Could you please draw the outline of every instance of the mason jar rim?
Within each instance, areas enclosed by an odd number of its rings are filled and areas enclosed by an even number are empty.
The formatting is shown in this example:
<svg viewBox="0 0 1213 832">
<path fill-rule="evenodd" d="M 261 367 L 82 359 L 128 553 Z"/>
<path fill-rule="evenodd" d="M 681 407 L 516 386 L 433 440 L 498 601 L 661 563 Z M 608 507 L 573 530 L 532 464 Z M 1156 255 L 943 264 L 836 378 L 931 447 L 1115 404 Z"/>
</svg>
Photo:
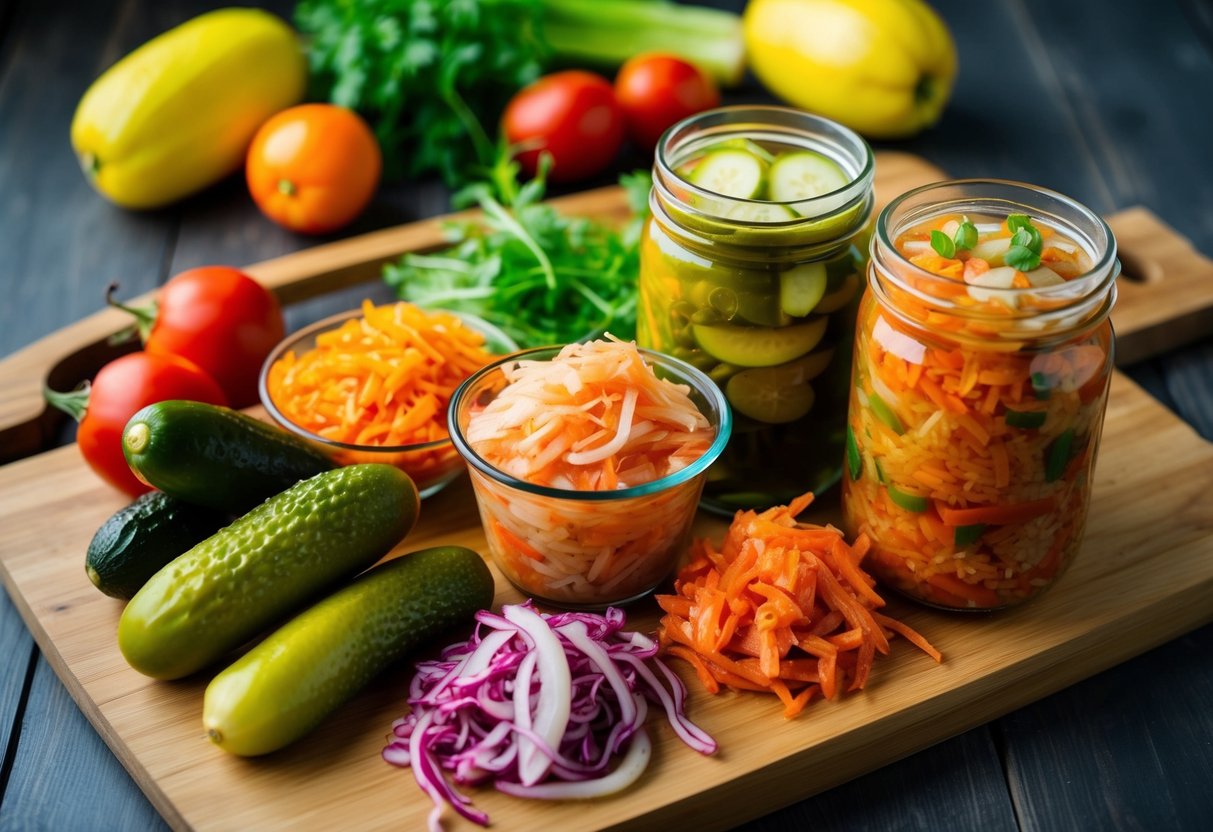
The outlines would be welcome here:
<svg viewBox="0 0 1213 832">
<path fill-rule="evenodd" d="M 1088 307 L 1102 298 L 1102 305 L 1047 336 L 1068 334 L 1074 327 L 1088 326 L 1107 317 L 1116 299 L 1115 282 L 1120 270 L 1115 237 L 1105 220 L 1081 202 L 1048 188 L 1011 180 L 991 179 L 959 179 L 930 183 L 905 192 L 889 203 L 879 214 L 871 244 L 869 284 L 884 304 L 900 314 L 877 279 L 886 279 L 902 291 L 948 315 L 976 320 L 1073 319 L 1075 307 Z M 1075 239 L 1091 257 L 1094 265 L 1080 276 L 1053 286 L 1006 288 L 981 287 L 991 297 L 1006 299 L 1016 313 L 993 315 L 980 309 L 964 307 L 951 300 L 946 290 L 954 288 L 957 282 L 915 265 L 897 249 L 893 241 L 903 229 L 944 213 L 989 213 L 1000 215 L 1023 213 L 1049 220 Z M 1018 298 L 1030 295 L 1055 302 L 1049 309 L 1018 314 Z M 954 194 L 950 197 L 929 201 L 922 198 L 934 192 Z M 946 291 L 936 294 L 929 290 L 935 286 Z M 917 206 L 905 207 L 919 199 Z"/>
<path fill-rule="evenodd" d="M 1103 218 L 1082 203 L 1064 194 L 1042 187 L 1012 180 L 974 178 L 933 182 L 905 192 L 890 202 L 878 215 L 872 243 L 873 263 L 878 255 L 894 258 L 900 266 L 913 270 L 915 276 L 940 285 L 954 285 L 955 281 L 933 273 L 914 264 L 895 247 L 890 226 L 896 231 L 943 213 L 967 213 L 957 206 L 1003 204 L 1023 209 L 1023 213 L 1041 215 L 1064 225 L 1064 230 L 1093 247 L 1099 246 L 1103 251 L 1094 253 L 1088 249 L 1093 261 L 1093 266 L 1080 276 L 1055 286 L 982 290 L 999 293 L 995 296 L 1017 297 L 1025 294 L 1064 297 L 1074 294 L 1074 286 L 1079 280 L 1084 291 L 1074 297 L 1076 302 L 1088 298 L 1102 290 L 1110 272 L 1115 276 L 1117 261 L 1117 244 L 1111 228 Z M 1040 210 L 1033 211 L 1029 201 L 1012 201 L 1009 196 L 974 194 L 964 197 L 923 204 L 921 210 L 900 219 L 894 226 L 891 219 L 903 205 L 919 196 L 946 188 L 967 189 L 978 191 L 986 189 L 1046 198 L 1073 212 L 1078 220 L 1085 220 L 1103 233 L 1102 243 L 1079 229 L 1075 220 Z"/>
<path fill-rule="evenodd" d="M 875 169 L 873 150 L 861 136 L 837 122 L 796 109 L 773 105 L 730 105 L 701 112 L 683 119 L 666 130 L 658 141 L 654 165 L 654 186 L 679 203 L 681 209 L 719 221 L 731 219 L 716 212 L 704 211 L 680 198 L 670 188 L 670 182 L 699 200 L 726 206 L 760 205 L 801 206 L 821 205 L 826 207 L 822 214 L 808 213 L 782 221 L 745 223 L 776 228 L 820 221 L 830 215 L 850 209 L 870 191 Z M 723 138 L 735 138 L 756 132 L 775 136 L 784 135 L 791 140 L 816 139 L 818 146 L 828 145 L 841 154 L 846 154 L 849 164 L 844 169 L 851 178 L 845 186 L 814 197 L 786 200 L 761 200 L 721 195 L 700 187 L 681 177 L 676 170 L 679 163 L 678 152 L 690 145 L 698 146 Z M 825 153 L 827 157 L 836 162 L 835 154 Z"/>
</svg>

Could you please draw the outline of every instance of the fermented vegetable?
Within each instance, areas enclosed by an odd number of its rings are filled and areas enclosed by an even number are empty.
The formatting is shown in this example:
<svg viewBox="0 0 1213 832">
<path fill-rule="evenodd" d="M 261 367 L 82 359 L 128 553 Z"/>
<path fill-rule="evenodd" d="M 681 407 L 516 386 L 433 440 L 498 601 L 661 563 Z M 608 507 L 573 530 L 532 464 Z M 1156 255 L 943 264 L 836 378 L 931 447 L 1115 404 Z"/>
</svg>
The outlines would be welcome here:
<svg viewBox="0 0 1213 832">
<path fill-rule="evenodd" d="M 487 470 L 474 466 L 472 477 L 491 552 L 507 577 L 527 593 L 561 603 L 600 606 L 632 599 L 652 589 L 672 568 L 687 539 L 702 483 L 703 458 L 718 444 L 718 431 L 691 398 L 689 386 L 658 378 L 648 360 L 633 344 L 611 340 L 568 345 L 548 360 L 509 361 L 500 369 L 501 384 L 470 397 L 466 416 L 459 416 L 465 444 Z M 636 512 L 644 511 L 644 522 L 637 523 Z"/>
<path fill-rule="evenodd" d="M 998 183 L 976 183 L 964 214 L 951 210 L 921 211 L 878 244 L 871 290 L 861 306 L 850 420 L 854 447 L 848 450 L 862 474 L 844 482 L 844 514 L 849 531 L 872 538 L 871 570 L 888 585 L 934 605 L 962 609 L 994 609 L 1027 601 L 1052 584 L 1073 559 L 1081 541 L 1111 368 L 1112 334 L 1106 320 L 1112 287 L 1094 241 L 1105 226 L 1095 217 L 1082 236 L 1066 224 L 1056 202 L 1026 188 L 1012 193 Z M 991 213 L 1006 204 L 1031 204 L 1038 199 L 1050 206 L 1044 215 Z M 998 202 L 985 207 L 982 188 L 994 189 Z"/>
</svg>

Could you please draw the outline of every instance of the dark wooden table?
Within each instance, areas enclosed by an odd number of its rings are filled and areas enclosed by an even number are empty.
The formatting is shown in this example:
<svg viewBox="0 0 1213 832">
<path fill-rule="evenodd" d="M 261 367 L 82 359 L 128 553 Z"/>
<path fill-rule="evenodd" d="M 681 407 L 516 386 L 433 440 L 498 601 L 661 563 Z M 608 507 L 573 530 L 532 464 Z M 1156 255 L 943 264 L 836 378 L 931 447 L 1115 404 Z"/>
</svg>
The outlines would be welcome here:
<svg viewBox="0 0 1213 832">
<path fill-rule="evenodd" d="M 924 156 L 956 176 L 1016 178 L 1060 190 L 1105 213 L 1142 203 L 1208 253 L 1213 253 L 1213 10 L 1208 0 L 1106 3 L 1101 0 L 935 0 L 958 42 L 962 72 L 950 107 L 940 126 L 901 146 Z M 757 820 L 746 829 L 910 829 L 1206 829 L 1213 817 L 1213 628 L 1208 626 L 1051 697 L 845 785 Z M 154 288 L 179 270 L 204 264 L 254 262 L 315 244 L 264 221 L 236 179 L 171 209 L 145 214 L 124 213 L 95 196 L 78 170 L 66 137 L 75 104 L 92 79 L 122 55 L 153 36 L 219 3 L 202 0 L 104 0 L 59 4 L 36 0 L 0 0 L 0 356 L 97 310 L 107 281 L 120 280 L 127 296 Z M 0 747 L 0 829 L 91 830 L 162 829 L 163 822 L 70 699 L 5 595 L 0 592 Z M 1134 378 L 1208 438 L 1213 438 L 1213 339 L 1128 369 Z M 408 183 L 384 189 L 350 235 L 444 211 L 447 194 L 435 183 Z M 353 296 L 294 307 L 289 316 L 292 327 L 353 304 Z M 764 100 L 762 90 L 750 85 L 735 100 Z M 289 15 L 290 1 L 263 4 Z"/>
</svg>

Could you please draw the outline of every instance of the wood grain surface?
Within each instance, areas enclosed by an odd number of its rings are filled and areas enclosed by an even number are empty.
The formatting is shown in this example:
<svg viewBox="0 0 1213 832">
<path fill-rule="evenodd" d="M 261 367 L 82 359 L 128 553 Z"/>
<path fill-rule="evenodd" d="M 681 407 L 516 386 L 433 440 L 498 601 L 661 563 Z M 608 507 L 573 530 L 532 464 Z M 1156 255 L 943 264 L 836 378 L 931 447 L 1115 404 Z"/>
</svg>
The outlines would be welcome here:
<svg viewBox="0 0 1213 832">
<path fill-rule="evenodd" d="M 1212 618 L 1213 560 L 1206 556 L 1213 534 L 1213 448 L 1119 373 L 1113 383 L 1086 542 L 1075 564 L 1051 591 L 1025 607 L 993 616 L 964 616 L 893 603 L 894 612 L 929 637 L 946 655 L 939 667 L 901 641 L 879 664 L 870 687 L 837 703 L 816 703 L 801 719 L 784 723 L 773 698 L 747 694 L 706 695 L 691 678 L 690 714 L 721 743 L 715 758 L 696 756 L 660 724 L 650 776 L 624 795 L 582 804 L 521 801 L 475 789 L 476 802 L 492 816 L 495 828 L 657 829 L 693 821 L 699 829 L 721 829 L 835 785 L 1021 706 L 1191 630 Z M 235 759 L 206 742 L 200 726 L 201 695 L 210 674 L 171 683 L 155 682 L 126 667 L 113 638 L 122 604 L 98 594 L 80 569 L 80 555 L 96 527 L 124 501 L 87 474 L 74 448 L 66 447 L 0 468 L 0 570 L 12 598 L 43 651 L 69 691 L 163 816 L 177 829 L 400 829 L 420 828 L 430 805 L 405 774 L 386 765 L 377 756 L 392 720 L 401 710 L 406 678 L 403 669 L 381 679 L 300 743 L 261 760 Z M 467 480 L 463 479 L 425 504 L 417 530 L 393 554 L 437 544 L 459 544 L 486 551 Z M 631 625 L 646 630 L 656 622 L 655 607 L 647 601 L 631 609 Z M 498 575 L 496 604 L 521 600 Z M 701 517 L 699 533 L 719 534 L 721 520 Z M 1164 511 L 1170 520 L 1161 526 L 1153 520 Z"/>
<path fill-rule="evenodd" d="M 903 615 L 944 650 L 948 661 L 940 668 L 901 644 L 866 691 L 836 704 L 815 706 L 803 718 L 772 732 L 780 718 L 773 700 L 749 695 L 706 696 L 692 680 L 694 717 L 721 742 L 722 754 L 709 760 L 690 753 L 661 728 L 652 775 L 623 798 L 580 804 L 542 804 L 477 793 L 499 828 L 659 828 L 692 816 L 699 826 L 721 830 L 854 777 L 1012 710 L 1198 626 L 1213 615 L 1204 598 L 1213 585 L 1213 564 L 1202 553 L 1213 537 L 1213 506 L 1200 499 L 1213 483 L 1213 449 L 1123 376 L 1114 382 L 1088 535 L 1080 561 L 1051 593 L 1023 609 L 980 619 L 907 608 Z M 402 774 L 378 760 L 384 734 L 400 710 L 405 676 L 400 671 L 380 681 L 300 744 L 260 761 L 233 759 L 205 742 L 198 723 L 206 675 L 170 684 L 151 681 L 126 667 L 113 640 L 120 604 L 97 594 L 78 566 L 94 528 L 124 500 L 91 477 L 73 448 L 64 448 L 0 468 L 0 571 L 17 607 L 66 688 L 164 817 L 177 829 L 325 828 L 354 818 L 357 828 L 412 828 L 422 823 L 429 804 Z M 289 303 L 351 287 L 376 277 L 382 261 L 407 249 L 424 251 L 439 244 L 435 223 L 427 222 L 332 244 L 250 268 Z M 1112 219 L 1124 239 L 1163 240 L 1141 259 L 1151 267 L 1150 297 L 1129 292 L 1117 324 L 1129 349 L 1151 350 L 1164 328 L 1138 306 L 1145 302 L 1173 309 L 1198 277 L 1213 282 L 1211 266 L 1146 211 L 1134 211 Z M 486 550 L 467 482 L 463 480 L 425 504 L 421 524 L 399 552 L 446 542 Z M 910 155 L 895 155 L 877 162 L 882 199 L 939 176 L 938 171 Z M 73 357 L 98 349 L 112 316 L 104 312 L 26 351 L 27 356 L 56 346 Z M 620 216 L 623 196 L 614 188 L 564 198 L 562 209 L 607 218 Z M 1152 534 L 1147 519 L 1164 504 L 1174 517 L 1165 534 Z M 646 602 L 633 610 L 633 625 L 646 630 L 655 622 L 654 606 Z M 496 604 L 521 600 L 499 576 Z M 699 532 L 719 534 L 721 521 L 703 517 Z M 36 723 L 52 743 L 54 719 Z M 62 364 L 48 354 L 41 359 L 49 374 Z M 403 795 L 398 803 L 382 799 L 395 784 Z M 12 371 L 12 360 L 0 364 L 0 380 Z"/>
</svg>

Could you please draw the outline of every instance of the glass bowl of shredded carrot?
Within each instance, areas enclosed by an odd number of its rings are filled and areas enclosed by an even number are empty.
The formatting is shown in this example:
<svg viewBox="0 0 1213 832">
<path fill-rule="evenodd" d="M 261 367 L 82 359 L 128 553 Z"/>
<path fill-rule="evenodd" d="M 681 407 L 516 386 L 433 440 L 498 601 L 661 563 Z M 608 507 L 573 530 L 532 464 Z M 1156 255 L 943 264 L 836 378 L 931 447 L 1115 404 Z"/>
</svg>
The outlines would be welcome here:
<svg viewBox="0 0 1213 832">
<path fill-rule="evenodd" d="M 731 413 L 720 389 L 702 372 L 676 359 L 610 339 L 529 350 L 488 365 L 462 385 L 451 401 L 449 419 L 454 446 L 467 462 L 490 552 L 504 576 L 529 596 L 564 608 L 595 609 L 626 603 L 647 595 L 672 573 L 686 547 L 708 467 L 721 453 L 731 433 Z"/>
<path fill-rule="evenodd" d="M 332 316 L 302 329 L 285 339 L 266 359 L 260 378 L 260 398 L 269 416 L 283 428 L 305 438 L 342 465 L 370 462 L 392 464 L 411 476 L 422 498 L 434 495 L 463 471 L 464 465 L 451 442 L 447 426 L 447 405 L 459 385 L 485 365 L 518 347 L 494 326 L 471 316 L 440 310 L 428 310 L 403 302 L 376 306 L 368 300 L 358 309 Z"/>
</svg>

